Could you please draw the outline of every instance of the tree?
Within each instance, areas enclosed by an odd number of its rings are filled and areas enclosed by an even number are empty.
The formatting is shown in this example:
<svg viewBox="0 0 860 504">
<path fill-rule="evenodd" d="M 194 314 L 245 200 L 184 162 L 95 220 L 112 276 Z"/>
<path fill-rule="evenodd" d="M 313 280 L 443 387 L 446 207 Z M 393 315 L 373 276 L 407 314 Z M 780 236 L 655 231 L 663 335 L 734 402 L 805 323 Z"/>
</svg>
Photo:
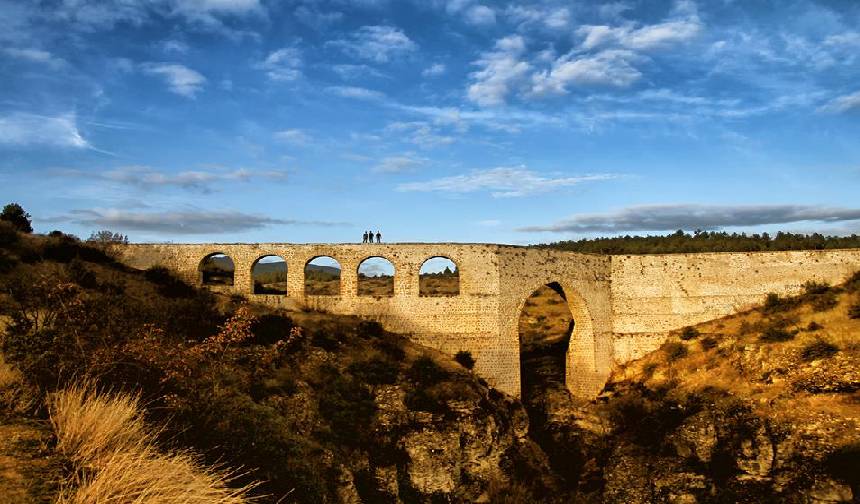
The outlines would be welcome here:
<svg viewBox="0 0 860 504">
<path fill-rule="evenodd" d="M 115 243 L 124 244 L 128 244 L 128 236 L 120 233 L 115 233 L 108 230 L 102 230 L 97 232 L 93 232 L 87 240 L 87 242 L 101 244 L 110 244 Z"/>
<path fill-rule="evenodd" d="M 18 231 L 26 233 L 32 233 L 31 217 L 18 203 L 10 203 L 5 206 L 0 214 L 0 220 L 7 221 L 11 223 Z"/>
</svg>

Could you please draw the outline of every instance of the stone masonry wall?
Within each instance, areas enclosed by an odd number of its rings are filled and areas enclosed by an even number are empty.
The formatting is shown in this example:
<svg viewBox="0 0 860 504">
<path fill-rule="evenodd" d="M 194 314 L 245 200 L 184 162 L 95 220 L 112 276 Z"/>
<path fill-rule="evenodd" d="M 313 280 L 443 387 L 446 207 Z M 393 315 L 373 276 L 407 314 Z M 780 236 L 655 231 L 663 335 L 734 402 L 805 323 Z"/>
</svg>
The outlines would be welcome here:
<svg viewBox="0 0 860 504">
<path fill-rule="evenodd" d="M 234 285 L 216 289 L 247 296 L 256 302 L 293 309 L 307 306 L 339 314 L 351 314 L 378 321 L 389 330 L 409 335 L 415 341 L 451 354 L 468 349 L 476 360 L 475 371 L 500 390 L 518 396 L 520 392 L 520 365 L 518 321 L 526 300 L 537 288 L 556 281 L 562 288 L 575 322 L 567 357 L 567 385 L 573 394 L 585 398 L 598 394 L 614 365 L 635 359 L 661 346 L 668 331 L 731 314 L 761 302 L 767 293 L 796 294 L 808 280 L 838 283 L 860 268 L 860 250 L 609 256 L 495 245 L 463 244 L 267 244 L 136 244 L 119 247 L 122 261 L 140 270 L 155 265 L 168 266 L 192 284 L 200 284 L 199 263 L 214 252 L 229 255 L 235 264 Z M 418 274 L 423 261 L 436 256 L 448 257 L 457 264 L 460 277 L 460 295 L 449 297 L 419 297 Z M 394 297 L 357 296 L 357 266 L 368 257 L 384 257 L 395 266 Z M 341 293 L 336 296 L 305 296 L 304 291 L 304 267 L 313 257 L 331 256 L 341 264 Z M 287 261 L 287 295 L 253 295 L 252 264 L 265 255 L 279 255 Z"/>
<path fill-rule="evenodd" d="M 729 315 L 763 302 L 767 293 L 773 292 L 782 295 L 792 295 L 802 292 L 804 282 L 813 281 L 837 284 L 860 269 L 860 250 L 838 250 L 732 253 L 719 253 L 612 256 L 612 314 L 615 339 L 613 344 L 616 363 L 622 363 L 639 357 L 659 347 L 665 339 L 667 331 Z"/>
</svg>

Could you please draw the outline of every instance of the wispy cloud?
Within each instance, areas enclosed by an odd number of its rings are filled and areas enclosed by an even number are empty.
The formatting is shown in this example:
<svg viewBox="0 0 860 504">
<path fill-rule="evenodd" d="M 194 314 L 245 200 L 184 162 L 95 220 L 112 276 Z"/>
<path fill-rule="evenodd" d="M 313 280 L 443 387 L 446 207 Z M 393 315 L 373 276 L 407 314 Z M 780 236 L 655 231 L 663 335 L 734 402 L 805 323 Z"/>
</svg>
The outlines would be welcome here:
<svg viewBox="0 0 860 504">
<path fill-rule="evenodd" d="M 853 93 L 837 97 L 831 100 L 820 108 L 818 111 L 836 113 L 842 113 L 854 110 L 860 111 L 860 91 L 858 91 Z"/>
<path fill-rule="evenodd" d="M 302 75 L 301 69 L 302 61 L 301 51 L 297 48 L 293 47 L 285 47 L 269 53 L 264 60 L 254 65 L 254 68 L 265 71 L 269 79 L 276 81 L 291 81 L 299 79 Z"/>
<path fill-rule="evenodd" d="M 442 145 L 449 145 L 455 141 L 453 136 L 438 133 L 438 128 L 425 121 L 413 121 L 409 122 L 394 122 L 385 127 L 386 132 L 393 133 L 395 138 L 398 136 L 402 136 L 404 140 L 424 148 L 430 148 Z"/>
<path fill-rule="evenodd" d="M 422 71 L 422 76 L 427 77 L 436 77 L 441 75 L 445 73 L 446 69 L 445 65 L 440 63 L 436 63 L 428 67 Z"/>
<path fill-rule="evenodd" d="M 405 155 L 385 157 L 377 165 L 373 167 L 373 171 L 377 173 L 398 173 L 412 170 L 427 163 L 429 161 L 424 158 L 418 157 L 412 154 L 405 154 Z"/>
<path fill-rule="evenodd" d="M 71 113 L 55 116 L 46 116 L 20 112 L 16 112 L 5 116 L 0 116 L 0 144 L 15 146 L 45 146 L 83 149 L 92 147 L 83 137 L 78 128 L 75 114 Z"/>
<path fill-rule="evenodd" d="M 474 5 L 465 10 L 463 19 L 468 23 L 476 26 L 494 25 L 496 22 L 496 15 L 494 10 L 484 5 Z"/>
<path fill-rule="evenodd" d="M 274 133 L 274 138 L 279 141 L 295 145 L 306 145 L 311 141 L 311 137 L 304 131 L 300 129 L 286 129 Z"/>
<path fill-rule="evenodd" d="M 62 176 L 93 180 L 99 180 L 133 186 L 148 190 L 158 188 L 173 187 L 206 193 L 214 192 L 216 184 L 234 182 L 249 182 L 255 179 L 276 180 L 284 180 L 287 176 L 286 172 L 274 170 L 268 171 L 255 171 L 246 169 L 224 170 L 190 170 L 174 172 L 161 171 L 147 166 L 127 166 L 103 171 L 65 170 L 60 170 L 55 173 Z"/>
<path fill-rule="evenodd" d="M 549 176 L 527 169 L 524 165 L 515 167 L 499 167 L 490 169 L 473 171 L 466 174 L 444 177 L 426 181 L 406 183 L 397 186 L 398 191 L 436 192 L 457 193 L 488 192 L 494 197 L 498 198 L 509 197 L 519 197 L 553 191 L 578 185 L 586 182 L 611 180 L 620 176 L 612 174 L 593 174 L 573 176 Z"/>
<path fill-rule="evenodd" d="M 173 235 L 196 235 L 237 233 L 279 225 L 334 226 L 345 226 L 345 223 L 272 218 L 238 211 L 184 210 L 153 212 L 137 212 L 120 209 L 89 209 L 87 210 L 73 210 L 66 215 L 55 218 L 54 221 L 65 221 L 101 229 L 110 229 L 121 232 L 135 231 Z"/>
<path fill-rule="evenodd" d="M 141 65 L 141 69 L 146 73 L 160 77 L 166 82 L 170 91 L 176 94 L 190 98 L 194 98 L 198 92 L 202 89 L 207 80 L 202 74 L 181 64 L 157 62 L 159 63 L 145 63 Z"/>
<path fill-rule="evenodd" d="M 383 26 L 363 26 L 352 34 L 349 38 L 333 40 L 326 43 L 327 46 L 334 47 L 351 56 L 383 63 L 388 62 L 390 59 L 416 50 L 418 46 L 401 30 L 395 27 L 381 25 Z"/>
<path fill-rule="evenodd" d="M 57 57 L 48 51 L 32 48 L 6 48 L 1 51 L 8 56 L 17 59 L 34 63 L 42 64 L 57 68 L 66 64 L 65 60 Z"/>
<path fill-rule="evenodd" d="M 625 88 L 641 78 L 642 73 L 633 66 L 634 62 L 640 59 L 638 55 L 632 51 L 619 49 L 602 51 L 592 55 L 584 56 L 575 56 L 571 53 L 558 59 L 550 70 L 534 74 L 532 80 L 531 94 L 539 96 L 550 94 L 567 94 L 569 85 L 605 85 Z"/>
<path fill-rule="evenodd" d="M 362 87 L 348 86 L 331 86 L 326 88 L 327 92 L 346 98 L 350 98 L 364 100 L 380 100 L 385 98 L 384 94 L 380 92 Z"/>
<path fill-rule="evenodd" d="M 804 222 L 815 222 L 830 223 L 846 221 L 860 220 L 860 209 L 805 205 L 714 205 L 677 204 L 673 205 L 652 205 L 634 206 L 610 213 L 579 214 L 549 225 L 524 227 L 518 230 L 526 232 L 554 232 L 558 233 L 591 232 L 672 231 L 680 229 L 689 230 L 701 229 L 706 230 L 718 229 L 726 227 L 743 227 Z"/>
</svg>

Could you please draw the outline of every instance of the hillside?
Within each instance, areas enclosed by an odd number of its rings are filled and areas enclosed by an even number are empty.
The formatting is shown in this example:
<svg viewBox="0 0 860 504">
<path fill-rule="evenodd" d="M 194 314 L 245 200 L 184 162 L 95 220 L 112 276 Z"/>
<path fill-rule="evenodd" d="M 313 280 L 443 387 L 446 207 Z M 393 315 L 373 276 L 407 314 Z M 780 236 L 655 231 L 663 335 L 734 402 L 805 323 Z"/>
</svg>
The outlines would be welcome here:
<svg viewBox="0 0 860 504">
<path fill-rule="evenodd" d="M 526 405 L 494 390 L 470 371 L 468 355 L 453 359 L 360 319 L 304 310 L 285 312 L 250 304 L 243 298 L 195 289 L 160 267 L 138 272 L 114 261 L 106 252 L 60 234 L 47 237 L 16 234 L 0 225 L 0 324 L 4 331 L 0 343 L 0 430 L 21 441 L 0 443 L 0 469 L 6 477 L 0 488 L 21 502 L 53 502 L 60 487 L 69 493 L 88 484 L 50 426 L 47 405 L 85 379 L 90 386 L 128 396 L 157 434 L 152 450 L 168 454 L 193 450 L 207 467 L 238 468 L 241 476 L 226 482 L 236 488 L 251 484 L 259 502 L 510 502 L 638 503 L 667 502 L 850 502 L 858 493 L 860 379 L 858 375 L 860 276 L 838 287 L 810 284 L 805 295 L 787 299 L 770 296 L 765 307 L 677 332 L 661 349 L 616 370 L 600 398 L 587 404 L 573 402 L 562 384 L 564 335 L 571 329 L 566 306 L 549 286 L 528 302 L 520 323 L 524 365 L 534 372 L 523 376 Z"/>
<path fill-rule="evenodd" d="M 655 352 L 616 370 L 592 413 L 599 414 L 611 431 L 601 455 L 605 502 L 850 502 L 860 496 L 860 291 L 860 274 L 839 288 L 807 283 L 806 294 L 788 299 L 770 295 L 764 307 L 681 330 Z"/>
<path fill-rule="evenodd" d="M 21 379 L 3 385 L 4 397 L 27 395 L 26 407 L 14 413 L 10 401 L 0 403 L 6 427 L 36 422 L 45 426 L 47 398 L 83 379 L 114 392 L 141 395 L 147 421 L 164 426 L 157 439 L 161 450 L 194 449 L 207 463 L 242 469 L 242 476 L 231 484 L 259 483 L 253 493 L 263 502 L 471 502 L 479 498 L 498 501 L 506 496 L 553 495 L 559 488 L 539 447 L 528 438 L 528 419 L 520 404 L 492 389 L 453 359 L 384 331 L 376 323 L 310 311 L 281 312 L 190 287 L 159 267 L 139 272 L 117 263 L 101 250 L 64 236 L 38 237 L 0 231 L 0 281 L 5 286 L 0 301 L 5 328 L 1 353 Z M 38 453 L 31 450 L 17 453 L 19 467 Z M 74 474 L 63 472 L 59 475 L 74 485 Z"/>
</svg>

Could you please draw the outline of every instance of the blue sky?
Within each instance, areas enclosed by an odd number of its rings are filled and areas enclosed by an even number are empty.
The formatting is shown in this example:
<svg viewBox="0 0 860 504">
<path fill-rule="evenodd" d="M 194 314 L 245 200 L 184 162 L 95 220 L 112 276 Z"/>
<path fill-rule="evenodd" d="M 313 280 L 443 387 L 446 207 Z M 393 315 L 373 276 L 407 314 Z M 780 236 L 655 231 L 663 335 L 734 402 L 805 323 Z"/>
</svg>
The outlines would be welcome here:
<svg viewBox="0 0 860 504">
<path fill-rule="evenodd" d="M 571 1 L 497 2 L 465 0 L 303 0 L 73 0 L 0 2 L 0 201 L 18 201 L 33 215 L 37 232 L 59 229 L 83 236 L 102 228 L 127 233 L 132 241 L 218 242 L 251 241 L 328 242 L 358 241 L 364 229 L 382 230 L 384 241 L 437 241 L 529 243 L 602 235 L 701 229 L 821 231 L 842 234 L 860 231 L 860 3 L 853 1 Z"/>
</svg>

